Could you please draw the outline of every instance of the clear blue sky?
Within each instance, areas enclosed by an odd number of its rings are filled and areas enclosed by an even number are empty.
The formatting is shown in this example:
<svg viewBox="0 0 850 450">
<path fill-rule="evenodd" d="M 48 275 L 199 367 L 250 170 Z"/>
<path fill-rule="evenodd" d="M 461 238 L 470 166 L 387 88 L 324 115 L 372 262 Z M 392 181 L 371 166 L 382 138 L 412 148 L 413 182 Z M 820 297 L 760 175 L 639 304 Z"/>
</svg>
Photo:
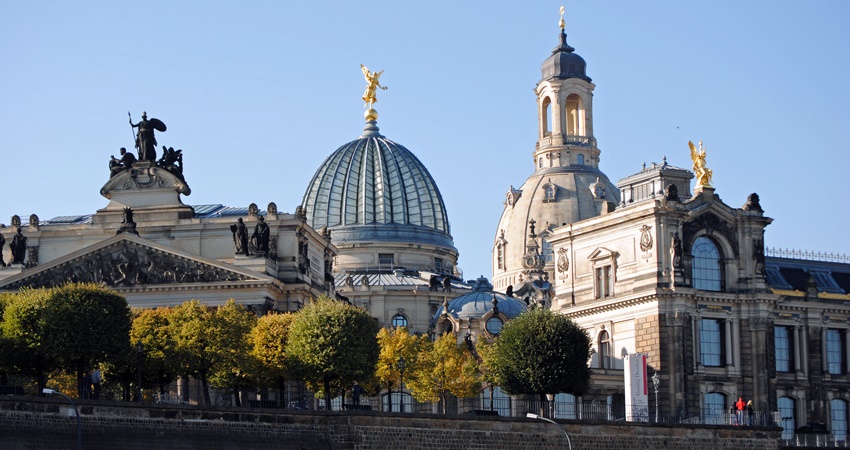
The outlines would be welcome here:
<svg viewBox="0 0 850 450">
<path fill-rule="evenodd" d="M 0 124 L 3 198 L 0 221 L 7 224 L 13 214 L 42 217 L 92 213 L 108 204 L 98 191 L 108 178 L 107 161 L 121 147 L 133 147 L 127 111 L 137 120 L 143 111 L 166 122 L 169 131 L 158 135 L 159 144 L 184 149 L 185 176 L 193 191 L 186 204 L 221 203 L 238 207 L 275 201 L 282 211 L 293 212 L 315 170 L 335 148 L 359 136 L 362 126 L 364 81 L 358 64 L 385 71 L 377 105 L 382 134 L 412 150 L 430 170 L 445 199 L 465 278 L 491 274 L 491 247 L 507 187 L 520 185 L 533 170 L 531 155 L 536 140 L 535 85 L 540 77 L 540 65 L 557 43 L 559 1 L 299 2 L 28 2 L 4 0 L 0 17 Z M 767 231 L 766 246 L 850 253 L 846 231 L 850 218 L 847 196 L 848 147 L 850 140 L 850 1 L 735 1 L 701 2 L 610 0 L 566 3 L 568 41 L 586 60 L 595 85 L 594 128 L 602 152 L 601 168 L 614 182 L 667 155 L 669 164 L 690 168 L 687 140 L 704 140 L 718 195 L 730 205 L 741 206 L 750 192 L 758 192 L 767 215 L 776 219 Z"/>
</svg>

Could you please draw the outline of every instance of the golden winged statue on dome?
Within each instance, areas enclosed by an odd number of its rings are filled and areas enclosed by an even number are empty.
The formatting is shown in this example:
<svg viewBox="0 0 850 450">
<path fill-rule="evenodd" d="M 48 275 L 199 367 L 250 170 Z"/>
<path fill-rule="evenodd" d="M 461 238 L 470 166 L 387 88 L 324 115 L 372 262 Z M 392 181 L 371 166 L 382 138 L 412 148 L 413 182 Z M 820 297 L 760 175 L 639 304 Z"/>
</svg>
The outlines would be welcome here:
<svg viewBox="0 0 850 450">
<path fill-rule="evenodd" d="M 385 71 L 375 72 L 370 72 L 368 68 L 362 64 L 360 66 L 368 85 L 361 100 L 367 103 L 363 106 L 371 108 L 372 104 L 377 102 L 376 93 L 377 88 L 384 90 L 388 88 L 381 85 L 379 81 L 380 76 Z"/>
<path fill-rule="evenodd" d="M 693 162 L 692 168 L 695 174 L 697 181 L 697 187 L 711 187 L 712 170 L 706 167 L 706 149 L 703 145 L 703 143 L 700 139 L 698 148 L 694 145 L 692 141 L 688 142 L 691 154 L 691 158 Z"/>
</svg>

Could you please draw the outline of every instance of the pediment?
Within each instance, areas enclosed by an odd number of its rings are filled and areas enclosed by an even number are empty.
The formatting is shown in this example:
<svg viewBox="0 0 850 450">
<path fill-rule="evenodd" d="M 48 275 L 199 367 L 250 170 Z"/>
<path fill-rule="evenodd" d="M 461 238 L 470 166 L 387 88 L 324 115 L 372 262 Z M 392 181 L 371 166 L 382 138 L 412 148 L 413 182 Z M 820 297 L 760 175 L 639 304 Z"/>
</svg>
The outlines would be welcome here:
<svg viewBox="0 0 850 450">
<path fill-rule="evenodd" d="M 168 285 L 254 282 L 276 282 L 273 277 L 168 247 L 131 234 L 120 234 L 101 242 L 3 280 L 0 284 L 1 290 L 17 290 L 24 287 L 38 288 L 55 286 L 70 282 L 92 282 L 116 288 L 155 285 Z"/>
<path fill-rule="evenodd" d="M 618 252 L 609 249 L 604 247 L 598 247 L 588 256 L 588 260 L 594 261 L 597 260 L 610 259 L 614 259 L 618 256 Z"/>
</svg>

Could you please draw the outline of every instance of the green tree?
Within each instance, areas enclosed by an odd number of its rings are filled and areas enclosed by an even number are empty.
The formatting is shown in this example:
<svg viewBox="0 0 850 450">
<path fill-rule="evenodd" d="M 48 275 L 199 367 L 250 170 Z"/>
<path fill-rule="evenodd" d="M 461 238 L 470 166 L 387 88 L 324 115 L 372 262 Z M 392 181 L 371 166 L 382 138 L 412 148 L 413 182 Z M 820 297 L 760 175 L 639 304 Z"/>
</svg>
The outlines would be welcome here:
<svg viewBox="0 0 850 450">
<path fill-rule="evenodd" d="M 487 342 L 481 339 L 476 346 L 476 350 L 479 356 L 479 361 L 478 368 L 483 385 L 489 392 L 489 410 L 494 411 L 494 391 L 496 387 L 501 385 L 501 381 L 497 370 L 495 370 L 495 351 L 496 349 L 495 342 Z"/>
<path fill-rule="evenodd" d="M 405 372 L 409 376 L 416 371 L 420 349 L 427 346 L 427 337 L 411 335 L 406 327 L 391 330 L 382 327 L 377 334 L 380 351 L 377 365 L 376 376 L 380 382 L 380 386 L 386 388 L 391 393 L 393 386 L 400 384 L 402 375 L 399 365 L 400 358 L 404 358 L 405 364 Z M 392 412 L 391 395 L 389 397 L 388 409 Z"/>
<path fill-rule="evenodd" d="M 208 325 L 209 331 L 214 337 L 211 341 L 212 345 L 210 351 L 217 355 L 210 378 L 211 385 L 223 388 L 229 387 L 233 389 L 236 406 L 241 406 L 240 390 L 250 383 L 250 374 L 255 371 L 256 364 L 251 353 L 250 333 L 257 323 L 257 316 L 231 299 L 225 304 L 215 309 L 212 315 L 212 321 Z"/>
<path fill-rule="evenodd" d="M 0 386 L 9 385 L 7 377 L 10 370 L 11 360 L 9 350 L 11 345 L 4 336 L 3 331 L 3 317 L 6 306 L 8 304 L 15 298 L 15 293 L 3 292 L 0 295 Z"/>
<path fill-rule="evenodd" d="M 4 353 L 8 364 L 6 368 L 11 373 L 32 377 L 36 380 L 39 393 L 45 386 L 48 373 L 56 369 L 57 363 L 44 335 L 44 319 L 47 302 L 46 290 L 37 290 L 25 289 L 6 299 L 3 320 L 0 324 L 0 333 L 3 337 Z"/>
<path fill-rule="evenodd" d="M 458 345 L 456 333 L 445 333 L 439 337 L 432 343 L 425 345 L 419 355 L 416 367 L 408 386 L 413 396 L 420 402 L 438 400 L 442 402 L 444 415 L 447 413 L 447 404 L 448 394 L 461 398 L 468 398 L 476 395 L 481 391 L 476 358 L 465 344 Z"/>
<path fill-rule="evenodd" d="M 325 398 L 326 409 L 330 409 L 330 402 L 334 394 L 352 385 L 354 381 L 369 379 L 374 375 L 379 352 L 378 342 L 376 337 L 379 327 L 378 322 L 362 309 L 325 297 L 321 297 L 306 306 L 297 313 L 290 329 L 287 354 L 293 362 L 293 367 L 306 382 L 309 388 Z"/>
<path fill-rule="evenodd" d="M 590 339 L 587 333 L 565 316 L 557 315 L 546 309 L 533 309 L 522 314 L 505 324 L 497 340 L 493 364 L 502 388 L 511 395 L 522 394 L 539 394 L 542 398 L 546 394 L 569 393 L 578 396 L 582 395 L 589 386 L 591 373 L 588 364 L 590 353 Z"/>
<path fill-rule="evenodd" d="M 70 283 L 65 285 L 47 290 L 47 301 L 44 313 L 43 337 L 49 344 L 49 348 L 60 369 L 77 377 L 79 396 L 83 394 L 83 374 L 102 363 L 118 358 L 129 345 L 129 333 L 131 325 L 131 315 L 126 299 L 111 289 L 92 283 Z"/>
<path fill-rule="evenodd" d="M 237 382 L 241 373 L 240 356 L 248 353 L 247 335 L 256 320 L 255 316 L 230 299 L 225 305 L 212 310 L 194 299 L 172 309 L 169 316 L 168 331 L 174 346 L 174 356 L 178 362 L 178 372 L 184 375 L 193 376 L 201 381 L 206 405 L 211 403 L 209 388 L 211 380 L 216 386 L 230 386 L 237 388 Z"/>
<path fill-rule="evenodd" d="M 125 360 L 125 367 L 120 371 L 127 382 L 133 381 L 137 376 L 136 371 L 140 365 L 142 370 L 141 376 L 142 382 L 159 384 L 162 393 L 165 386 L 175 379 L 181 373 L 174 341 L 169 328 L 173 308 L 155 308 L 153 309 L 137 309 L 133 311 L 134 316 L 130 333 L 130 345 Z M 138 348 L 142 350 L 141 356 L 137 352 Z"/>
<path fill-rule="evenodd" d="M 286 347 L 289 337 L 289 332 L 291 325 L 295 318 L 295 314 L 276 314 L 272 313 L 259 318 L 250 335 L 251 349 L 251 354 L 256 362 L 255 370 L 252 375 L 256 382 L 262 386 L 276 386 L 281 396 L 284 392 L 285 380 L 290 376 L 289 371 L 290 362 L 286 353 Z"/>
</svg>

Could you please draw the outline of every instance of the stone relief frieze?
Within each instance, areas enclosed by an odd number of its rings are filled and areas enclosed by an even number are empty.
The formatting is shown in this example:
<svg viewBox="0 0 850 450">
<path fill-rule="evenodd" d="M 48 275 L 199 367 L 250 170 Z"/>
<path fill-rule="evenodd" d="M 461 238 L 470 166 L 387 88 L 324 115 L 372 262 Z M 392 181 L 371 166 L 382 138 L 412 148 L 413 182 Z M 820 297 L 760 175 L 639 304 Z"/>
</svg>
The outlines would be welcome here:
<svg viewBox="0 0 850 450">
<path fill-rule="evenodd" d="M 214 282 L 251 280 L 248 276 L 200 262 L 139 245 L 125 243 L 117 244 L 83 256 L 56 267 L 48 269 L 5 286 L 6 289 L 18 289 L 22 287 L 38 288 L 55 286 L 70 282 L 92 282 L 114 287 L 167 284 Z"/>
</svg>

